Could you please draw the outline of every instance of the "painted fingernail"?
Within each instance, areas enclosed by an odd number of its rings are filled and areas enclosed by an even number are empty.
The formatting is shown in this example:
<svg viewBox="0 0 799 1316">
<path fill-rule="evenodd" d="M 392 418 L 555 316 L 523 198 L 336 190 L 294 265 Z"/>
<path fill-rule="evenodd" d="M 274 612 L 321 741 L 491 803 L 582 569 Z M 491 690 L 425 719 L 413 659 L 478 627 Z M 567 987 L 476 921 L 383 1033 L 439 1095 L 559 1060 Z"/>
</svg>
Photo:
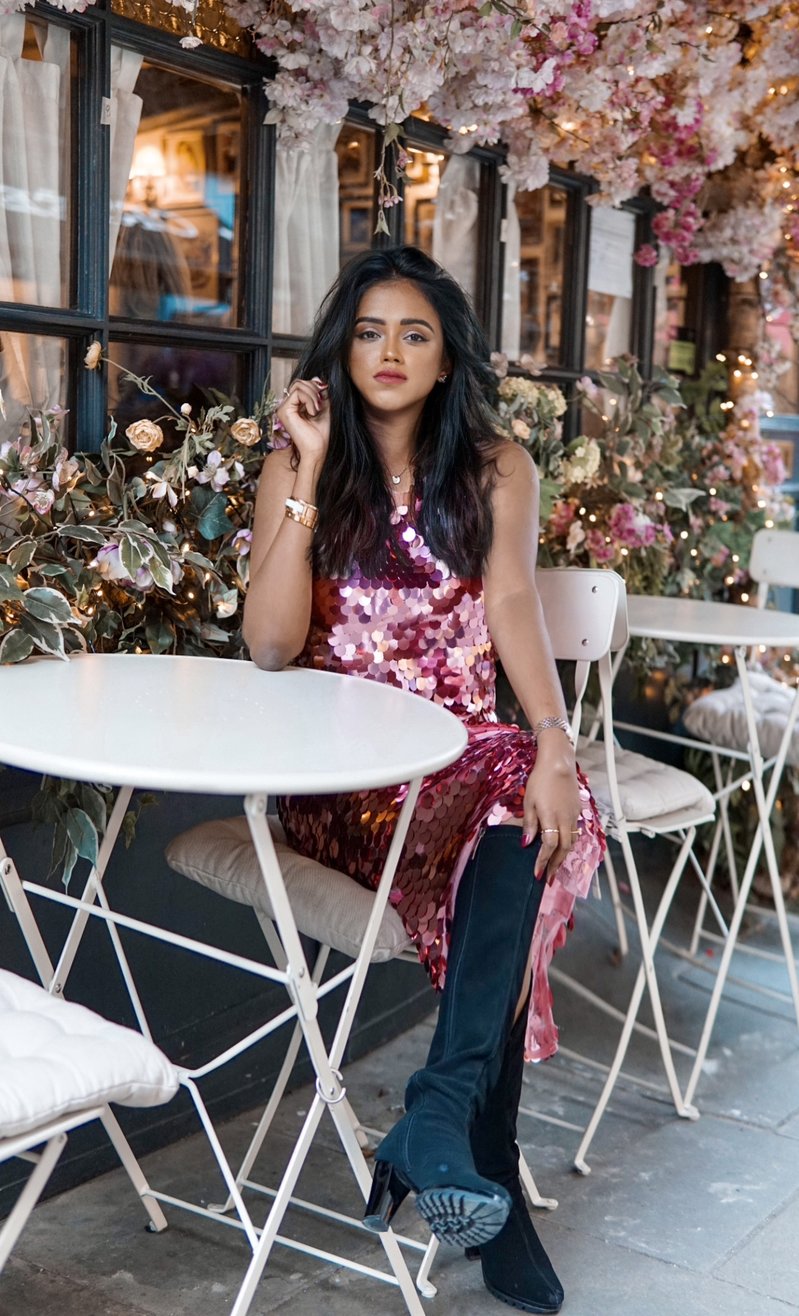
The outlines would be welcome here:
<svg viewBox="0 0 799 1316">
<path fill-rule="evenodd" d="M 522 842 L 521 840 L 522 847 L 527 847 L 532 843 L 533 839 L 533 835 L 529 832 L 525 832 L 522 837 Z"/>
</svg>

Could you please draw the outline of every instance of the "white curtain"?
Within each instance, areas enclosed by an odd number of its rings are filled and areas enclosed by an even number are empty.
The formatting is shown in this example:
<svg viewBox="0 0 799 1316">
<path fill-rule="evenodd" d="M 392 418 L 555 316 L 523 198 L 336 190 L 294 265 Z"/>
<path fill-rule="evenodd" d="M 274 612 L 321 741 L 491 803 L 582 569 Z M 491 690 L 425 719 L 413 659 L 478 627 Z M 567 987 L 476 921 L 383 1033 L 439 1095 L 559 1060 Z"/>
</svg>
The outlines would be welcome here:
<svg viewBox="0 0 799 1316">
<path fill-rule="evenodd" d="M 476 290 L 477 268 L 477 232 L 479 204 L 480 167 L 478 161 L 469 156 L 454 155 L 449 158 L 440 180 L 436 201 L 433 229 L 433 256 L 457 281 L 473 302 Z"/>
<path fill-rule="evenodd" d="M 339 195 L 338 162 L 335 146 L 341 125 L 319 125 L 311 151 L 278 147 L 276 163 L 273 318 L 273 332 L 307 336 L 322 297 L 336 278 L 339 268 Z"/>
<path fill-rule="evenodd" d="M 125 197 L 143 105 L 142 98 L 133 91 L 142 63 L 142 56 L 134 51 L 112 46 L 111 59 L 110 187 L 109 249 L 109 274 L 114 259 Z"/>
<path fill-rule="evenodd" d="M 511 361 L 518 361 L 521 354 L 521 229 L 515 201 L 516 185 L 511 179 L 507 187 L 506 216 L 504 224 L 504 257 L 501 350 Z M 531 349 L 525 344 L 525 350 Z"/>
<path fill-rule="evenodd" d="M 62 268 L 67 206 L 65 194 L 67 122 L 61 115 L 63 64 L 68 60 L 69 34 L 62 29 L 51 29 L 41 61 L 22 58 L 26 19 L 22 13 L 0 18 L 0 283 L 0 300 L 41 305 L 62 306 Z M 0 380 L 7 417 L 0 422 L 0 436 L 13 438 L 29 409 L 47 408 L 62 401 L 63 343 L 59 339 L 5 332 L 0 334 Z"/>
</svg>

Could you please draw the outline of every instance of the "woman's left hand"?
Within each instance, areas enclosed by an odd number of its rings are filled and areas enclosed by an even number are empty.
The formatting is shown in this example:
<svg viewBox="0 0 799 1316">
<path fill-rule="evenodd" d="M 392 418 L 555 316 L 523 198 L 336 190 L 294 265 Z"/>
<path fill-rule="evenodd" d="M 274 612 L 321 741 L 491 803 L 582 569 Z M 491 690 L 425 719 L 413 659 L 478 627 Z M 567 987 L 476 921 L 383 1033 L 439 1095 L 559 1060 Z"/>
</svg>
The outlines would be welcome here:
<svg viewBox="0 0 799 1316">
<path fill-rule="evenodd" d="M 524 835 L 532 840 L 541 832 L 541 846 L 535 862 L 534 874 L 536 878 L 546 875 L 547 882 L 551 882 L 556 870 L 565 859 L 577 838 L 581 806 L 574 754 L 567 742 L 554 746 L 554 735 L 541 738 L 535 765 L 528 779 L 524 800 Z"/>
</svg>

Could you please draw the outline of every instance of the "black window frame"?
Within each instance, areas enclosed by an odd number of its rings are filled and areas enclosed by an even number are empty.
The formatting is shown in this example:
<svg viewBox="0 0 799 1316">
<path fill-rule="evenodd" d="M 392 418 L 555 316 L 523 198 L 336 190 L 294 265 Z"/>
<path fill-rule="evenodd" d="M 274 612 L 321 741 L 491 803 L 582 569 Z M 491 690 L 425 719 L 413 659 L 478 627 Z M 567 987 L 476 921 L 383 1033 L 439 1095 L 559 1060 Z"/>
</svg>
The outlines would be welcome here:
<svg viewBox="0 0 799 1316">
<path fill-rule="evenodd" d="M 69 14 L 40 2 L 33 13 L 71 32 L 75 51 L 71 109 L 70 283 L 68 308 L 0 302 L 0 329 L 67 339 L 65 390 L 70 411 L 69 442 L 73 450 L 96 451 L 107 431 L 107 383 L 104 371 L 87 371 L 82 362 L 90 342 L 97 340 L 106 351 L 110 340 L 156 345 L 165 344 L 232 353 L 237 357 L 236 390 L 246 410 L 259 400 L 270 364 L 273 219 L 274 129 L 263 124 L 268 105 L 263 82 L 272 65 L 261 57 L 248 58 L 204 46 L 191 51 L 181 48 L 179 37 L 123 17 L 97 5 L 82 14 Z M 98 216 L 108 216 L 110 204 L 110 156 L 102 110 L 110 95 L 111 48 L 116 44 L 135 50 L 151 62 L 237 86 L 242 104 L 242 185 L 239 196 L 240 216 L 239 288 L 241 327 L 197 326 L 136 320 L 109 315 L 109 223 L 96 221 Z"/>
</svg>

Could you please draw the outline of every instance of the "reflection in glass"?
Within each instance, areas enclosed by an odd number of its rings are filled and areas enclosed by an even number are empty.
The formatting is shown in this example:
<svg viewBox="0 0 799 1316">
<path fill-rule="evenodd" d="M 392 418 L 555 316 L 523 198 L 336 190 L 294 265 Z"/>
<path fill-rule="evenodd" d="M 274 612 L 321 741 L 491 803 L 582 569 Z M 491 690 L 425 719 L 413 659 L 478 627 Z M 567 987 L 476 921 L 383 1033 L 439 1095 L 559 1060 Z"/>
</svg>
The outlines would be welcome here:
<svg viewBox="0 0 799 1316">
<path fill-rule="evenodd" d="M 335 146 L 338 163 L 338 178 L 340 217 L 340 261 L 341 265 L 360 252 L 371 248 L 375 226 L 374 208 L 375 138 L 372 131 L 344 123 Z"/>
<path fill-rule="evenodd" d="M 563 363 L 562 304 L 563 300 L 566 226 L 568 209 L 566 190 L 552 184 L 533 192 L 512 192 L 509 196 L 505 256 L 505 283 L 503 295 L 503 350 L 511 360 L 517 360 L 524 354 L 529 354 L 542 364 L 555 365 Z"/>
<path fill-rule="evenodd" d="M 279 357 L 273 357 L 271 365 L 270 388 L 273 394 L 279 398 L 288 385 L 297 362 L 297 358 Z"/>
<path fill-rule="evenodd" d="M 112 55 L 111 182 L 110 247 L 113 256 L 109 307 L 113 315 L 136 319 L 230 326 L 238 323 L 238 230 L 240 179 L 241 110 L 239 91 L 229 86 L 200 80 L 147 62 L 135 51 L 114 48 Z"/>
<path fill-rule="evenodd" d="M 235 401 L 238 386 L 237 359 L 234 354 L 160 344 L 136 344 L 112 342 L 108 354 L 110 359 L 124 370 L 145 378 L 150 377 L 152 385 L 176 412 L 185 403 L 190 403 L 195 415 L 203 408 L 216 403 L 215 391 Z M 159 419 L 169 414 L 161 400 L 142 393 L 134 383 L 123 378 L 120 370 L 110 366 L 108 372 L 108 409 L 122 432 L 132 421 L 142 418 Z"/>
<path fill-rule="evenodd" d="M 338 274 L 339 266 L 339 159 L 336 148 L 340 132 L 350 132 L 346 125 L 342 131 L 338 125 L 320 124 L 309 150 L 278 146 L 276 157 L 273 310 L 273 332 L 304 337 L 308 335 L 320 301 Z"/>
<path fill-rule="evenodd" d="M 480 163 L 471 156 L 449 156 L 437 151 L 408 147 L 410 161 L 405 170 L 406 180 L 403 192 L 404 240 L 424 250 L 448 270 L 473 300 L 476 292 L 477 255 L 477 228 L 479 207 Z"/>
<path fill-rule="evenodd" d="M 632 212 L 605 207 L 594 207 L 591 211 L 588 286 L 586 310 L 586 348 L 585 365 L 587 369 L 600 370 L 605 368 L 617 357 L 632 350 L 633 254 L 635 246 L 635 216 Z"/>
<path fill-rule="evenodd" d="M 69 95 L 73 49 L 68 31 L 21 13 L 0 17 L 0 102 L 3 114 L 3 132 L 0 144 L 0 301 L 58 307 L 69 304 L 69 231 L 67 198 L 70 167 Z M 14 437 L 30 409 L 47 409 L 63 403 L 64 344 L 60 339 L 2 331 L 0 335 L 0 386 L 6 415 L 0 422 L 0 435 Z"/>
<path fill-rule="evenodd" d="M 0 411 L 0 442 L 16 438 L 29 422 L 29 414 L 65 407 L 66 401 L 65 380 L 66 342 L 60 338 L 4 332 L 0 333 L 0 376 L 4 406 Z"/>
</svg>

